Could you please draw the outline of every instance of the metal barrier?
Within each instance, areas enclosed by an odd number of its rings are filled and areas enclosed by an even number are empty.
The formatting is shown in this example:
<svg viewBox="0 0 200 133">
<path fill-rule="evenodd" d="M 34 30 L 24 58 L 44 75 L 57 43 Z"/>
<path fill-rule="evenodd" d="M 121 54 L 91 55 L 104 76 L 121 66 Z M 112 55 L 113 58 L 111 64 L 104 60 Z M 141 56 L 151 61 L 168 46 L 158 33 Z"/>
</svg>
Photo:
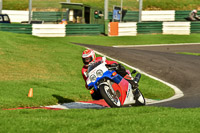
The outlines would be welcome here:
<svg viewBox="0 0 200 133">
<path fill-rule="evenodd" d="M 174 21 L 175 19 L 175 11 L 173 10 L 167 10 L 165 11 L 142 11 L 142 21 Z"/>
<path fill-rule="evenodd" d="M 66 25 L 66 35 L 98 35 L 105 32 L 104 29 L 104 25 L 98 24 L 70 24 Z"/>
<path fill-rule="evenodd" d="M 137 34 L 137 23 L 135 22 L 130 22 L 126 23 L 119 23 L 118 28 L 119 28 L 118 32 L 118 36 L 136 36 Z"/>
<path fill-rule="evenodd" d="M 32 35 L 42 37 L 65 37 L 65 25 L 63 24 L 34 24 L 32 25 L 33 27 Z"/>
<path fill-rule="evenodd" d="M 159 11 L 142 11 L 142 21 L 186 21 L 186 19 L 185 18 L 189 16 L 190 10 L 182 11 L 169 10 L 165 11 L 166 10 L 163 10 Z M 57 23 L 61 21 L 62 15 L 65 16 L 66 14 L 66 12 L 53 12 L 55 11 L 43 12 L 35 11 L 33 12 L 32 13 L 32 20 L 39 20 L 47 22 L 55 22 Z M 1 11 L 5 14 L 7 14 L 10 16 L 11 22 L 15 22 L 28 21 L 29 12 L 28 11 L 10 10 L 5 10 Z M 137 11 L 129 11 L 123 10 L 123 16 L 122 20 L 125 22 L 137 22 L 138 20 L 139 12 Z M 108 20 L 112 20 L 112 12 L 109 12 Z"/>
<path fill-rule="evenodd" d="M 190 15 L 188 14 L 192 11 L 175 11 L 175 21 L 186 21 L 186 19 L 184 18 L 186 18 Z"/>
<path fill-rule="evenodd" d="M 28 21 L 29 12 L 28 11 L 24 11 L 12 10 L 3 10 L 2 13 L 4 14 L 8 14 L 10 18 L 11 22 L 15 22 Z"/>
<path fill-rule="evenodd" d="M 124 14 L 123 21 L 126 22 L 137 22 L 139 19 L 139 11 L 126 11 L 128 12 L 124 12 L 124 13 L 123 16 Z"/>
<path fill-rule="evenodd" d="M 143 34 L 158 33 L 162 33 L 162 22 L 140 22 L 142 23 L 137 23 L 137 33 L 139 34 Z"/>
<path fill-rule="evenodd" d="M 32 34 L 32 25 L 30 24 L 0 24 L 0 31 L 3 31 L 16 33 L 31 34 Z"/>
<path fill-rule="evenodd" d="M 66 14 L 66 12 L 61 13 L 63 12 L 36 12 L 34 11 L 32 16 L 32 20 L 38 20 L 46 22 L 53 22 L 57 23 L 61 22 L 62 14 L 65 16 Z"/>
<path fill-rule="evenodd" d="M 191 28 L 190 29 L 191 33 L 200 33 L 200 22 L 198 21 L 194 22 L 191 22 Z"/>
<path fill-rule="evenodd" d="M 184 35 L 189 35 L 190 33 L 190 22 L 163 22 L 163 34 L 169 34 Z"/>
<path fill-rule="evenodd" d="M 122 20 L 124 22 L 137 22 L 139 17 L 139 11 L 123 11 L 123 15 Z M 108 19 L 111 21 L 113 16 L 113 14 L 114 13 L 110 12 L 109 13 Z"/>
<path fill-rule="evenodd" d="M 129 22 L 125 23 L 111 22 L 114 24 L 112 28 L 112 34 L 111 31 L 111 26 L 108 26 L 108 35 L 113 36 L 135 36 L 138 34 L 171 34 L 184 35 L 188 35 L 191 33 L 200 33 L 200 22 L 196 21 L 198 22 L 141 22 L 143 23 Z M 30 34 L 37 36 L 44 37 L 63 37 L 67 35 L 97 35 L 104 34 L 105 32 L 105 26 L 100 24 L 70 24 L 66 25 L 62 24 L 13 24 L 0 24 L 0 31 L 4 31 L 17 33 Z"/>
</svg>

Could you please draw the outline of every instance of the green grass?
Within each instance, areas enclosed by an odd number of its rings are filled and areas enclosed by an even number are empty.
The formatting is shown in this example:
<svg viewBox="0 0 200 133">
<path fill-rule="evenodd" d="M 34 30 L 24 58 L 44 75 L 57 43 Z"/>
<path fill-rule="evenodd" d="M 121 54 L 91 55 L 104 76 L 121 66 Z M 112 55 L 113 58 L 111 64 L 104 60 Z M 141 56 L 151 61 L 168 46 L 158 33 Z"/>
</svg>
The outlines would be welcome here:
<svg viewBox="0 0 200 133">
<path fill-rule="evenodd" d="M 70 37 L 70 42 L 82 43 L 89 44 L 106 46 L 125 45 L 138 45 L 157 44 L 165 44 L 184 43 L 196 43 L 200 42 L 199 38 L 200 36 L 200 34 L 182 35 L 168 35 L 156 34 L 158 35 L 144 34 L 146 35 L 129 36 L 121 37 L 117 37 L 95 36 L 86 36 L 79 39 L 80 37 L 78 36 Z"/>
<path fill-rule="evenodd" d="M 125 108 L 99 109 L 82 109 L 62 110 L 58 111 L 44 110 L 24 110 L 0 111 L 0 115 L 1 119 L 0 124 L 0 129 L 1 133 L 13 132 L 17 133 L 26 132 L 38 132 L 45 133 L 43 132 L 56 133 L 94 133 L 103 133 L 101 132 L 110 133 L 128 132 L 145 133 L 185 133 L 192 132 L 197 133 L 200 131 L 199 124 L 200 115 L 199 114 L 200 108 L 192 109 L 176 109 L 172 108 L 152 107 L 138 107 L 136 108 L 132 107 L 130 108 Z"/>
<path fill-rule="evenodd" d="M 41 106 L 55 104 L 59 102 L 67 102 L 76 101 L 91 100 L 89 92 L 85 89 L 84 85 L 84 81 L 81 74 L 81 69 L 83 65 L 81 57 L 82 52 L 85 48 L 77 45 L 71 44 L 70 41 L 75 41 L 85 43 L 89 41 L 89 38 L 91 43 L 94 38 L 93 37 L 76 37 L 54 38 L 40 38 L 29 35 L 17 34 L 4 32 L 0 32 L 1 37 L 0 52 L 0 94 L 0 108 L 22 107 L 27 106 Z M 149 78 L 143 75 L 140 82 L 140 88 L 146 98 L 159 99 L 163 99 L 171 97 L 175 93 L 172 89 L 165 85 Z M 105 40 L 103 40 L 110 37 L 95 36 L 95 38 L 100 38 L 99 43 L 103 44 Z M 27 98 L 27 95 L 30 88 L 33 88 L 33 98 Z M 123 41 L 119 39 L 118 43 L 123 42 Z M 106 41 L 113 42 L 112 37 L 111 40 Z"/>
<path fill-rule="evenodd" d="M 87 92 L 84 88 L 84 82 L 81 76 L 81 71 L 82 65 L 81 54 L 84 48 L 79 46 L 69 44 L 64 42 L 68 39 L 51 38 L 47 39 L 43 38 L 37 38 L 32 36 L 8 33 L 1 32 L 1 40 L 0 51 L 1 55 L 0 60 L 0 89 L 0 108 L 12 107 L 21 106 L 35 106 L 44 105 L 55 104 L 59 101 L 52 95 L 57 95 L 65 98 L 65 102 L 73 100 L 84 100 L 91 99 Z M 33 88 L 34 97 L 30 99 L 26 97 L 30 88 Z"/>
<path fill-rule="evenodd" d="M 143 9 L 146 10 L 187 10 L 198 9 L 196 8 L 200 7 L 199 0 L 195 0 L 191 1 L 187 0 L 175 0 L 171 1 L 167 0 L 143 0 Z M 41 10 L 41 9 L 45 10 L 46 9 L 59 10 L 60 6 L 59 2 L 66 2 L 66 0 L 32 0 L 33 9 Z M 3 0 L 3 9 L 6 10 L 27 10 L 28 8 L 28 0 L 24 1 L 25 0 Z M 94 7 L 104 8 L 104 0 L 71 0 L 71 2 L 76 3 L 82 3 L 87 4 Z M 127 10 L 138 10 L 139 4 L 137 0 L 123 0 L 123 8 Z M 121 5 L 121 1 L 119 0 L 109 0 L 109 10 L 112 11 L 114 5 L 120 6 Z"/>
<path fill-rule="evenodd" d="M 177 54 L 182 54 L 189 55 L 200 56 L 200 53 L 195 53 L 183 52 L 177 52 Z"/>
<path fill-rule="evenodd" d="M 77 133 L 81 132 L 85 133 L 116 132 L 145 132 L 149 133 L 166 132 L 192 132 L 197 133 L 200 131 L 199 124 L 199 108 L 191 109 L 181 109 L 158 107 L 150 107 L 146 106 L 142 107 L 120 108 L 94 109 L 77 109 L 56 111 L 40 109 L 33 110 L 29 109 L 15 110 L 2 110 L 2 108 L 9 108 L 31 106 L 41 106 L 55 104 L 58 102 L 69 102 L 83 100 L 91 100 L 90 95 L 84 86 L 84 82 L 81 75 L 82 62 L 81 57 L 82 52 L 85 48 L 69 43 L 72 42 L 77 42 L 94 44 L 109 45 L 146 44 L 155 44 L 161 41 L 166 44 L 167 43 L 182 42 L 186 36 L 172 36 L 150 35 L 144 35 L 145 40 L 140 36 L 127 39 L 127 37 L 119 37 L 118 39 L 114 37 L 104 37 L 100 36 L 86 37 L 82 36 L 76 37 L 70 36 L 63 38 L 40 38 L 29 35 L 0 32 L 1 39 L 0 48 L 0 127 L 0 133 L 15 132 L 52 132 Z M 141 89 L 145 96 L 150 98 L 159 99 L 170 96 L 167 94 L 173 92 L 169 88 L 162 84 L 143 75 L 140 84 Z M 199 35 L 192 35 L 187 36 L 189 40 L 198 42 L 199 41 L 194 39 Z M 30 88 L 33 88 L 33 97 L 28 99 L 27 95 Z M 177 40 L 174 38 L 180 38 Z"/>
</svg>

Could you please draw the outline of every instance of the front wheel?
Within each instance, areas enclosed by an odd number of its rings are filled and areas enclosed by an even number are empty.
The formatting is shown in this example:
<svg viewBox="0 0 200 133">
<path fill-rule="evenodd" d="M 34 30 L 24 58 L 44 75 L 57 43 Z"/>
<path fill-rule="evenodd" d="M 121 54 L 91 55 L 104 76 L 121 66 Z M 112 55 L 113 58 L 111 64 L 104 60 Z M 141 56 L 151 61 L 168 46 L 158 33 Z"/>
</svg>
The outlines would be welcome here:
<svg viewBox="0 0 200 133">
<path fill-rule="evenodd" d="M 138 106 L 142 106 L 146 104 L 146 101 L 143 95 L 139 89 L 136 89 L 134 92 L 135 99 L 136 101 L 135 105 Z"/>
<path fill-rule="evenodd" d="M 106 102 L 110 107 L 120 107 L 121 105 L 120 101 L 116 93 L 113 89 L 114 88 L 109 87 L 112 85 L 103 84 L 98 88 L 100 88 L 100 92 L 102 96 Z"/>
</svg>

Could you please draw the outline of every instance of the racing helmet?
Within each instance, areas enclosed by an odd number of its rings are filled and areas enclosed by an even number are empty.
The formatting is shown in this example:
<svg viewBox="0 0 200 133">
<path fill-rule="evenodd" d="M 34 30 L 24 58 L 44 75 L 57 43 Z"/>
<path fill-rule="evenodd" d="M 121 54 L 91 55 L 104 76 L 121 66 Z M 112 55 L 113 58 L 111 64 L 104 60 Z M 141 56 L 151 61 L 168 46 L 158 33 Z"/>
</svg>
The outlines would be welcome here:
<svg viewBox="0 0 200 133">
<path fill-rule="evenodd" d="M 195 9 L 192 11 L 195 13 L 197 13 L 197 10 Z"/>
<path fill-rule="evenodd" d="M 84 50 L 82 54 L 82 59 L 84 64 L 87 65 L 94 61 L 96 57 L 95 54 L 95 52 L 91 49 L 86 49 L 88 50 Z"/>
</svg>

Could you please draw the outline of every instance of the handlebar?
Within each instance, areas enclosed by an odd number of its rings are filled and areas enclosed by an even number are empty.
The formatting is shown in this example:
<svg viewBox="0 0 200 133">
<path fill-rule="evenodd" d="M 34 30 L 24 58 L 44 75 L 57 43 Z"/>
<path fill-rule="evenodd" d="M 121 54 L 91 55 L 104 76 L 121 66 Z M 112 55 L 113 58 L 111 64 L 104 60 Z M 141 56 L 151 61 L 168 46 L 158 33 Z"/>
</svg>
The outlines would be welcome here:
<svg viewBox="0 0 200 133">
<path fill-rule="evenodd" d="M 106 64 L 106 66 L 108 69 L 109 70 L 116 70 L 118 66 L 117 64 L 115 65 L 111 64 L 110 66 L 110 64 Z"/>
<path fill-rule="evenodd" d="M 137 73 L 134 79 L 135 84 L 136 83 L 139 83 L 141 76 L 141 74 L 139 73 Z"/>
</svg>

